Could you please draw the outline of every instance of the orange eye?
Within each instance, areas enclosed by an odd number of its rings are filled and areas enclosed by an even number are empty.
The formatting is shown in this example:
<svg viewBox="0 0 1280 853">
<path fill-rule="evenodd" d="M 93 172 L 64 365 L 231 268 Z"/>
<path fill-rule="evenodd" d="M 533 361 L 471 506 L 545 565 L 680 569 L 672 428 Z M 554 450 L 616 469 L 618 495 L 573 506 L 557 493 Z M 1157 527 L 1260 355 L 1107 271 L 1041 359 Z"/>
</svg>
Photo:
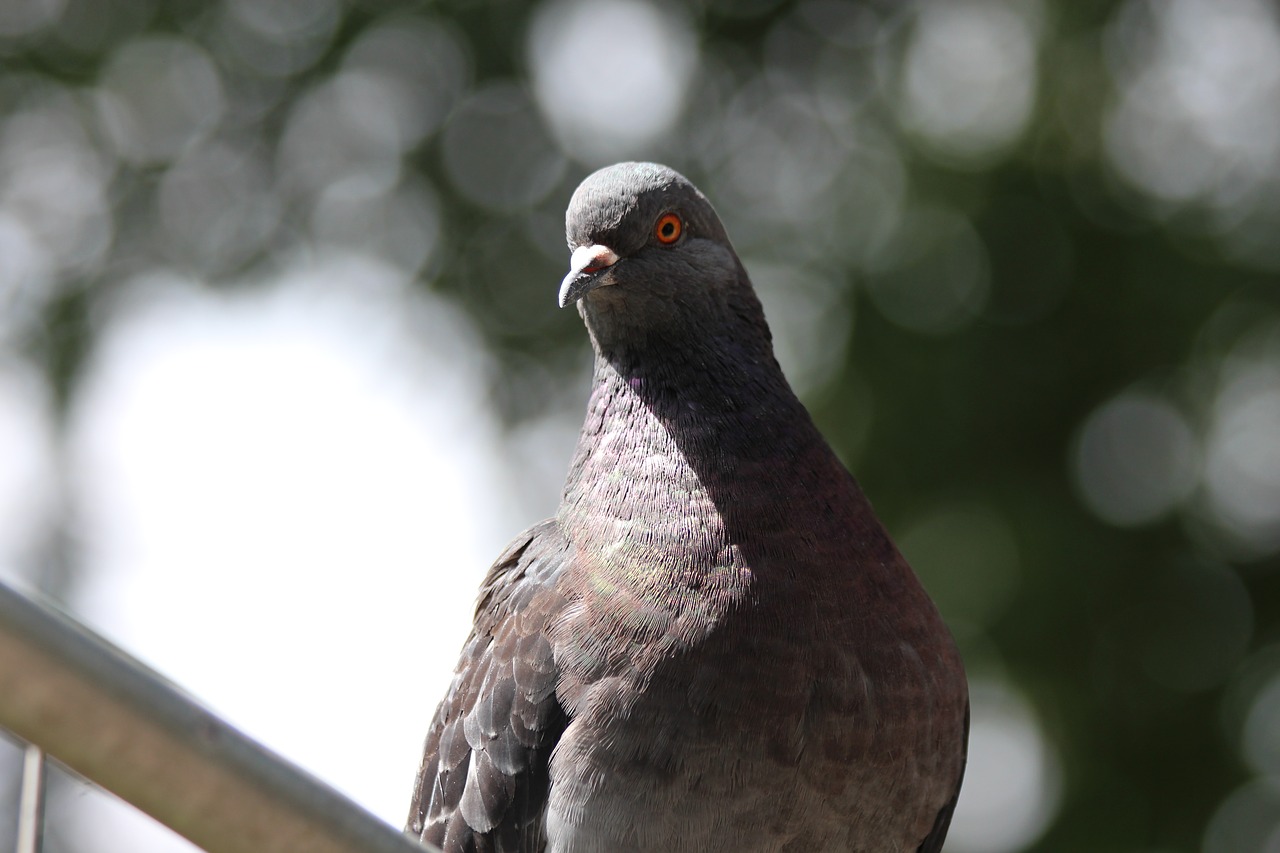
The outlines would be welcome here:
<svg viewBox="0 0 1280 853">
<path fill-rule="evenodd" d="M 655 234 L 660 243 L 667 244 L 674 243 L 681 235 L 683 228 L 683 224 L 679 216 L 674 213 L 666 213 L 659 218 L 655 226 Z"/>
</svg>

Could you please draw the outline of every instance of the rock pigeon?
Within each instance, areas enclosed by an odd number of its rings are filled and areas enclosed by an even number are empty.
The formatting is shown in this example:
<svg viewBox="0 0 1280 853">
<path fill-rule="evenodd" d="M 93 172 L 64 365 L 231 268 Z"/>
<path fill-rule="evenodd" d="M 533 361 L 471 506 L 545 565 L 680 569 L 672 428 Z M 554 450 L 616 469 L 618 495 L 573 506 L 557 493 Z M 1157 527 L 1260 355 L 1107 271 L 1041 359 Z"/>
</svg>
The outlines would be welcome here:
<svg viewBox="0 0 1280 853">
<path fill-rule="evenodd" d="M 452 853 L 463 851 L 688 851 L 938 851 L 946 834 L 964 770 L 968 723 L 967 686 L 959 654 L 938 612 L 851 476 L 821 435 L 776 363 L 762 307 L 715 211 L 701 192 L 678 172 L 652 163 L 622 163 L 593 173 L 576 189 L 565 217 L 572 265 L 559 290 L 559 305 L 577 304 L 594 348 L 594 376 L 586 417 L 556 515 L 524 532 L 502 553 L 482 583 L 474 620 L 452 682 L 430 725 L 406 832 Z"/>
</svg>

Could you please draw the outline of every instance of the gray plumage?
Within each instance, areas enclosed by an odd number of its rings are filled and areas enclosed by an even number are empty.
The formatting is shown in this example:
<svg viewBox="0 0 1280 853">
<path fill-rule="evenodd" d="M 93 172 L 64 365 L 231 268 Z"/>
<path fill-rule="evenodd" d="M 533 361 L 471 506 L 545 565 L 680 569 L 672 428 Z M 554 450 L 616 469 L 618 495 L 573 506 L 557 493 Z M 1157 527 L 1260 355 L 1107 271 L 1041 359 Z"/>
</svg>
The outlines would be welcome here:
<svg viewBox="0 0 1280 853">
<path fill-rule="evenodd" d="M 409 815 L 409 833 L 456 851 L 697 851 L 938 851 L 945 836 L 963 773 L 968 721 L 967 689 L 957 650 L 939 615 L 851 477 L 821 436 L 777 366 L 761 306 L 714 210 L 693 184 L 665 166 L 627 162 L 593 173 L 575 192 L 566 215 L 573 267 L 560 288 L 561 304 L 577 303 L 595 349 L 594 381 L 585 422 L 556 516 L 523 533 L 489 570 L 454 680 L 431 725 Z"/>
</svg>

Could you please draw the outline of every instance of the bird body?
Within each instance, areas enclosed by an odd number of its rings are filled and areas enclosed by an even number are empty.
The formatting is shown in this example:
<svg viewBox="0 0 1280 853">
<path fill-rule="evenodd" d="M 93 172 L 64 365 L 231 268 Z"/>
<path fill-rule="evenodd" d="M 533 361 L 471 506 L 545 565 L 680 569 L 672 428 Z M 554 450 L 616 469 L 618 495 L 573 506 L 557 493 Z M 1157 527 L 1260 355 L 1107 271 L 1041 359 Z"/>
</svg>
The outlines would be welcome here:
<svg viewBox="0 0 1280 853">
<path fill-rule="evenodd" d="M 760 305 L 711 205 L 681 175 L 653 164 L 622 164 L 591 175 L 576 192 L 567 217 L 574 267 L 561 289 L 561 303 L 577 302 L 592 339 L 596 363 L 588 411 L 557 515 L 520 536 L 489 572 L 455 679 L 430 729 L 410 818 L 410 832 L 449 851 L 933 851 L 940 848 L 963 774 L 968 697 L 958 653 L 940 617 L 850 475 L 826 443 L 777 366 Z"/>
</svg>

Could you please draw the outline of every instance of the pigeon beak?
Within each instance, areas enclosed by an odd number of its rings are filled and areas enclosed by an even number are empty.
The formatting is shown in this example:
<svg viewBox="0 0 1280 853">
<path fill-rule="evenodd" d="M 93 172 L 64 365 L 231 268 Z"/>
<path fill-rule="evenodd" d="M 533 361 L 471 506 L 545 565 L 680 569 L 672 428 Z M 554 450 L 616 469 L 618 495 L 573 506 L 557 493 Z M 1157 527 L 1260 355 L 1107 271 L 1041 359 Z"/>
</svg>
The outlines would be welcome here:
<svg viewBox="0 0 1280 853">
<path fill-rule="evenodd" d="M 619 259 L 618 254 L 608 247 L 601 245 L 578 246 L 571 255 L 571 269 L 563 280 L 559 290 L 558 301 L 561 308 L 577 302 L 590 291 L 600 286 L 613 283 L 604 281 L 605 274 Z"/>
</svg>

